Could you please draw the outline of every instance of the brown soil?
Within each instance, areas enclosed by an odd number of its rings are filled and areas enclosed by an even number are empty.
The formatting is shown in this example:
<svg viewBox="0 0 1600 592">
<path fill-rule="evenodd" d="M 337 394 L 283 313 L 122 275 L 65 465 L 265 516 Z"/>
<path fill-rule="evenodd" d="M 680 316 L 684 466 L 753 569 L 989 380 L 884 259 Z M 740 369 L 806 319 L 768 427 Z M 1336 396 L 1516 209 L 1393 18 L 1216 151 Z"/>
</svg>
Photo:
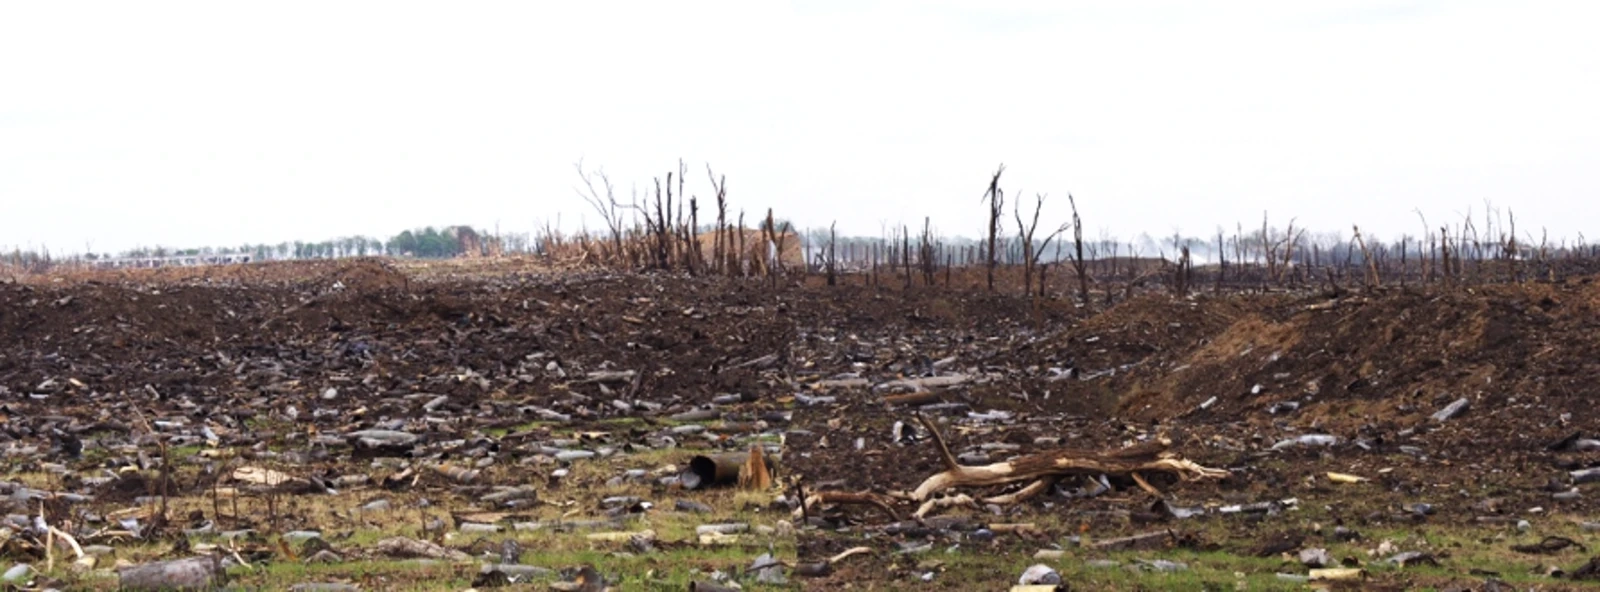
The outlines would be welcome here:
<svg viewBox="0 0 1600 592">
<path fill-rule="evenodd" d="M 379 260 L 89 274 L 55 282 L 0 285 L 0 398 L 7 399 L 4 439 L 49 447 L 49 426 L 127 421 L 133 408 L 150 417 L 188 415 L 242 428 L 244 418 L 287 404 L 366 408 L 413 391 L 448 394 L 463 413 L 545 406 L 595 419 L 618 414 L 599 391 L 592 405 L 575 405 L 546 369 L 552 363 L 571 373 L 608 368 L 640 371 L 634 397 L 682 408 L 736 392 L 771 410 L 795 405 L 783 463 L 789 477 L 815 487 L 883 492 L 909 489 L 940 468 L 929 445 L 890 442 L 894 422 L 915 423 L 909 409 L 888 407 L 868 388 L 812 393 L 809 384 L 844 372 L 879 381 L 922 374 L 942 359 L 941 373 L 966 372 L 982 379 L 941 392 L 944 400 L 968 405 L 942 414 L 953 450 L 996 441 L 1020 446 L 994 458 L 1043 449 L 1035 437 L 1061 437 L 1069 447 L 1116 448 L 1144 434 L 1167 434 L 1187 458 L 1236 473 L 1221 483 L 1173 484 L 1170 494 L 1182 503 L 1219 505 L 1296 497 L 1351 525 L 1391 520 L 1405 503 L 1430 502 L 1432 523 L 1469 524 L 1486 514 L 1479 501 L 1581 516 L 1600 508 L 1591 497 L 1555 502 L 1543 487 L 1572 469 L 1596 464 L 1596 453 L 1551 452 L 1546 446 L 1572 433 L 1600 436 L 1594 403 L 1600 370 L 1600 287 L 1589 279 L 1451 290 L 1390 290 L 1335 299 L 1316 294 L 1203 295 L 1184 300 L 1146 293 L 1101 309 L 1054 297 L 1039 301 L 971 289 L 982 277 L 968 272 L 946 286 L 902 288 L 892 276 L 868 287 L 859 275 L 832 289 L 809 281 L 780 283 L 590 272 L 553 273 L 522 262 L 506 269 L 401 267 Z M 1065 521 L 1108 535 L 1130 531 L 1125 490 L 1113 499 L 1076 501 Z M 1327 450 L 1268 451 L 1274 443 L 1301 433 L 1332 433 L 1342 442 Z M 1328 471 L 1357 473 L 1376 481 L 1358 497 L 1314 477 Z M 854 544 L 813 533 L 802 538 L 801 559 L 825 556 Z M 1441 423 L 1428 416 L 1462 396 L 1472 403 L 1463 415 Z M 1010 421 L 968 426 L 966 411 L 1011 411 Z M 325 430 L 369 421 L 336 414 L 307 421 Z M 839 397 L 835 405 L 794 404 L 795 392 Z M 1237 540 L 1213 541 L 1227 549 L 1255 541 L 1251 527 L 1240 527 Z M 1036 512 L 1057 501 L 1032 501 L 1017 511 Z M 337 402 L 316 402 L 328 387 L 340 390 Z M 739 365 L 773 353 L 772 364 Z M 1037 549 L 1035 542 L 1011 540 L 1016 549 Z M 852 514 L 873 521 L 868 507 Z"/>
</svg>

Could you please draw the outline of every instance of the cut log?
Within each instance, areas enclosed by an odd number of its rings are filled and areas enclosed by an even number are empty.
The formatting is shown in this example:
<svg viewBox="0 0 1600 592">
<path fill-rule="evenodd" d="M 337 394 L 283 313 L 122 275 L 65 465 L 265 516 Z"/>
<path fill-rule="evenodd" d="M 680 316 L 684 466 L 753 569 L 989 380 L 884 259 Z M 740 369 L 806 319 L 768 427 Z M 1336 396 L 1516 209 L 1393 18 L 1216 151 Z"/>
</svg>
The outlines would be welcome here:
<svg viewBox="0 0 1600 592">
<path fill-rule="evenodd" d="M 225 573 L 221 566 L 220 555 L 190 557 L 183 559 L 148 563 L 124 568 L 118 572 L 119 588 L 123 590 L 174 591 L 202 591 L 219 589 L 224 582 Z"/>
<path fill-rule="evenodd" d="M 962 384 L 970 380 L 969 376 L 957 374 L 958 375 L 938 376 L 896 380 L 882 383 L 872 388 L 876 391 L 893 390 L 906 390 L 912 392 L 923 392 L 932 388 L 953 386 Z"/>
<path fill-rule="evenodd" d="M 585 378 L 576 382 L 576 384 L 591 384 L 595 383 L 608 384 L 618 384 L 631 382 L 636 375 L 636 371 L 632 370 L 612 371 L 614 370 L 600 370 L 587 373 Z"/>
<path fill-rule="evenodd" d="M 812 390 L 823 391 L 837 389 L 860 388 L 870 386 L 870 380 L 863 378 L 850 378 L 846 379 L 821 380 L 812 385 Z"/>
<path fill-rule="evenodd" d="M 449 549 L 430 542 L 404 537 L 391 537 L 379 541 L 374 548 L 374 552 L 380 555 L 399 558 L 423 558 L 456 561 L 463 561 L 471 558 L 467 554 L 453 549 Z"/>
</svg>

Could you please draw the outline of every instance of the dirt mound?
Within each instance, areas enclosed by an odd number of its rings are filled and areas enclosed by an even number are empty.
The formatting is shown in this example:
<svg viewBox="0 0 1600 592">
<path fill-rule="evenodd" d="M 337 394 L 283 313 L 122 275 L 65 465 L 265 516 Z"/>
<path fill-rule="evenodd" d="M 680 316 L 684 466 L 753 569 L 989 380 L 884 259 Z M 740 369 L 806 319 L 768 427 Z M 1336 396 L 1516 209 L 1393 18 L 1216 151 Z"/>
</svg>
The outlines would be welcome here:
<svg viewBox="0 0 1600 592">
<path fill-rule="evenodd" d="M 408 286 L 408 277 L 387 260 L 375 258 L 337 260 L 337 264 L 320 274 L 320 280 L 336 283 L 346 288 L 371 291 L 399 289 Z"/>
<path fill-rule="evenodd" d="M 1128 373 L 1105 378 L 1119 394 L 1119 414 L 1136 421 L 1187 418 L 1193 421 L 1266 421 L 1268 410 L 1293 405 L 1326 427 L 1375 422 L 1409 426 L 1422 422 L 1438 408 L 1458 398 L 1469 397 L 1484 416 L 1536 400 L 1540 410 L 1517 415 L 1538 430 L 1566 414 L 1581 415 L 1588 404 L 1570 377 L 1595 370 L 1593 360 L 1600 351 L 1593 336 L 1593 288 L 1582 282 L 1562 285 L 1493 286 L 1469 291 L 1434 293 L 1397 291 L 1338 300 L 1263 298 L 1242 304 L 1238 298 L 1202 299 L 1186 303 L 1148 304 L 1162 308 L 1154 317 L 1134 302 L 1110 310 L 1069 333 L 1065 340 L 1087 349 L 1088 373 L 1109 367 L 1128 368 Z M 1195 410 L 1215 397 L 1201 414 Z"/>
</svg>

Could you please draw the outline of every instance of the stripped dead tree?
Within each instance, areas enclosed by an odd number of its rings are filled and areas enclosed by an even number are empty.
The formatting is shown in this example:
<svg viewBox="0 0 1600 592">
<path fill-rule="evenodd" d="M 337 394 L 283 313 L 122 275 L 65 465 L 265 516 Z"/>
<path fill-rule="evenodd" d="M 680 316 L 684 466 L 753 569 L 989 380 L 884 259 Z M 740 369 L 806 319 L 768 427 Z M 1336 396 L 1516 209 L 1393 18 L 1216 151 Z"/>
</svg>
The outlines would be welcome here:
<svg viewBox="0 0 1600 592">
<path fill-rule="evenodd" d="M 612 256 L 621 259 L 623 252 L 623 221 L 622 212 L 625 207 L 616 200 L 613 185 L 603 170 L 586 171 L 581 161 L 574 165 L 585 187 L 577 192 L 601 217 L 604 222 L 614 249 Z M 597 179 L 601 187 L 594 186 Z"/>
<path fill-rule="evenodd" d="M 1357 225 L 1353 225 L 1353 238 L 1356 244 L 1360 249 L 1363 255 L 1364 264 L 1364 283 L 1368 291 L 1381 287 L 1381 282 L 1376 261 L 1372 253 L 1368 248 Z"/>
<path fill-rule="evenodd" d="M 919 239 L 918 260 L 925 285 L 930 286 L 934 285 L 938 259 L 936 255 L 936 246 L 931 227 L 931 217 L 925 217 L 924 227 Z"/>
<path fill-rule="evenodd" d="M 989 291 L 993 291 L 995 270 L 998 263 L 996 250 L 1004 204 L 1004 195 L 998 183 L 1004 170 L 1003 163 L 997 169 L 993 176 L 983 199 L 989 207 L 989 214 L 987 248 L 985 254 L 987 273 L 987 287 Z"/>
<path fill-rule="evenodd" d="M 1072 214 L 1071 219 L 1071 225 L 1073 229 L 1074 249 L 1074 255 L 1072 259 L 1072 263 L 1078 279 L 1080 300 L 1084 306 L 1089 306 L 1089 295 L 1087 267 L 1084 255 L 1084 244 L 1082 232 L 1082 223 L 1073 197 L 1069 192 L 1068 199 Z M 1114 266 L 1116 258 L 1114 252 L 1112 258 Z M 1108 301 L 1111 293 L 1108 291 Z"/>
<path fill-rule="evenodd" d="M 1014 204 L 1014 216 L 1016 221 L 1024 268 L 1024 294 L 1034 294 L 1032 289 L 1035 269 L 1039 268 L 1041 257 L 1052 242 L 1069 228 L 1069 224 L 1063 224 L 1044 238 L 1042 243 L 1035 243 L 1035 236 L 1043 203 L 1046 195 L 1037 193 L 1031 223 L 1025 224 L 1020 213 L 1020 200 Z M 1041 278 L 1041 288 L 1043 283 Z"/>
<path fill-rule="evenodd" d="M 836 242 L 837 238 L 836 221 L 830 224 L 829 231 L 829 241 L 826 252 L 826 281 L 828 286 L 835 286 L 837 281 L 836 266 Z"/>
<path fill-rule="evenodd" d="M 737 249 L 735 253 L 734 266 L 739 277 L 746 277 L 750 275 L 750 269 L 745 262 L 745 258 L 747 251 L 745 225 L 745 212 L 741 210 L 738 217 L 737 226 L 738 232 Z"/>
<path fill-rule="evenodd" d="M 727 252 L 731 250 L 729 243 L 729 236 L 727 224 L 726 182 L 725 177 L 716 177 L 708 163 L 707 172 L 715 191 L 717 208 L 717 218 L 713 249 L 713 257 L 715 261 L 712 271 L 727 274 L 732 267 L 728 261 Z"/>
</svg>

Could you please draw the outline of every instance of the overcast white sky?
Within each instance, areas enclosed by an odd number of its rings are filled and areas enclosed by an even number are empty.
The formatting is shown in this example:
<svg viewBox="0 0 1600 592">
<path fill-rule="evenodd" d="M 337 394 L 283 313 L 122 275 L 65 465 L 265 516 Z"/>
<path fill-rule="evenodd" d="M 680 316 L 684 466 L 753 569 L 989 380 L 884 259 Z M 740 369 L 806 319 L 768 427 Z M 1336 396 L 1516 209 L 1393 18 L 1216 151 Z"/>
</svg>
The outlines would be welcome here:
<svg viewBox="0 0 1600 592">
<path fill-rule="evenodd" d="M 1048 192 L 1047 225 L 1063 219 L 1067 192 L 1078 198 L 1089 234 L 1213 234 L 1218 225 L 1259 225 L 1262 210 L 1324 230 L 1347 230 L 1352 222 L 1386 237 L 1421 232 L 1413 208 L 1438 222 L 1492 202 L 1515 210 L 1524 228 L 1548 227 L 1553 236 L 1600 232 L 1600 2 L 1190 2 L 933 1 L 323 2 L 7 2 L 0 5 L 0 245 L 103 252 L 142 245 L 199 246 L 390 234 L 406 227 L 462 223 L 524 232 L 552 218 L 598 220 L 575 194 L 577 159 L 607 169 L 623 193 L 688 161 L 692 192 L 709 198 L 704 165 L 726 175 L 734 205 L 821 226 L 836 218 L 845 232 L 878 234 L 880 224 L 931 218 L 944 233 L 976 235 L 983 229 L 981 191 L 996 164 L 1005 162 L 1010 193 Z"/>
</svg>

